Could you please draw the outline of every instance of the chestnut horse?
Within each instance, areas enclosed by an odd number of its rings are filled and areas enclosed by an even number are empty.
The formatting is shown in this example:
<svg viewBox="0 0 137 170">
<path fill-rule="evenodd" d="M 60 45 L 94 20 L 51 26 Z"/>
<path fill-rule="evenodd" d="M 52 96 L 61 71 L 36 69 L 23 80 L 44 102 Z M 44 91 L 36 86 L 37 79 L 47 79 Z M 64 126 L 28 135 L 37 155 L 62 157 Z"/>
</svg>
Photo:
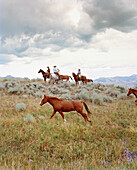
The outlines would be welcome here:
<svg viewBox="0 0 137 170">
<path fill-rule="evenodd" d="M 127 95 L 128 96 L 133 93 L 136 97 L 137 99 L 137 90 L 130 88 Z M 137 104 L 137 100 L 135 100 L 136 106 Z"/>
<path fill-rule="evenodd" d="M 75 101 L 69 101 L 57 98 L 57 97 L 48 96 L 44 95 L 44 97 L 41 102 L 40 105 L 42 106 L 44 104 L 48 102 L 48 103 L 52 105 L 54 110 L 53 111 L 52 115 L 51 115 L 50 119 L 54 116 L 57 111 L 60 113 L 65 123 L 66 119 L 65 121 L 63 112 L 65 112 L 76 111 L 82 115 L 85 120 L 86 121 L 91 122 L 88 118 L 86 114 L 83 111 L 83 107 L 82 103 L 83 103 L 85 108 L 89 115 L 90 114 L 92 113 L 90 112 L 86 103 L 82 101 L 78 101 L 74 100 Z"/>
<path fill-rule="evenodd" d="M 65 75 L 59 75 L 60 79 L 61 80 L 65 80 L 69 81 L 69 79 L 70 77 L 72 81 L 73 80 L 71 76 Z"/>
<path fill-rule="evenodd" d="M 82 84 L 87 84 L 86 80 L 86 76 L 81 75 L 83 76 L 81 76 L 81 80 L 79 80 L 78 76 L 74 73 L 72 73 L 72 77 L 73 76 L 76 83 L 76 87 L 78 85 L 78 81 L 81 81 L 84 83 Z"/>
<path fill-rule="evenodd" d="M 91 79 L 86 79 L 86 82 L 93 82 L 93 80 Z"/>
<path fill-rule="evenodd" d="M 49 78 L 51 80 L 49 82 L 53 81 L 53 85 L 55 82 L 57 83 L 59 79 L 57 75 L 53 73 L 48 74 L 50 73 L 47 72 L 44 72 L 41 68 L 38 72 L 38 73 L 42 73 L 44 80 L 46 83 L 46 79 Z"/>
<path fill-rule="evenodd" d="M 49 78 L 49 73 L 45 72 L 41 69 L 37 72 L 40 73 L 42 73 L 45 83 L 46 81 L 46 79 Z"/>
</svg>

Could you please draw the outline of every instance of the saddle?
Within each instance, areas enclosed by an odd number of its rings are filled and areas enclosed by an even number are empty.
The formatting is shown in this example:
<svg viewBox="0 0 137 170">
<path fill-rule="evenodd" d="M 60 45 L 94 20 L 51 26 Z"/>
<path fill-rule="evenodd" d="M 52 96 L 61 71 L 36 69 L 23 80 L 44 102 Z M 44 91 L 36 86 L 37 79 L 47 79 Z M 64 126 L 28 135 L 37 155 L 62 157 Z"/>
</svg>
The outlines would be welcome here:
<svg viewBox="0 0 137 170">
<path fill-rule="evenodd" d="M 81 77 L 78 77 L 79 82 L 81 79 Z"/>
</svg>

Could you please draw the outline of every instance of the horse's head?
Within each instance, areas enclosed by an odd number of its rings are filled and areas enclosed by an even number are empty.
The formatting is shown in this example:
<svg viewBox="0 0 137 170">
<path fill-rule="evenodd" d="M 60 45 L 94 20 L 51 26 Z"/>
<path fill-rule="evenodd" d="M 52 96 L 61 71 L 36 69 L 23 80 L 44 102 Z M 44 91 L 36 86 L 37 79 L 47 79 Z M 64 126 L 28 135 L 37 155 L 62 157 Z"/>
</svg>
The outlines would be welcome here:
<svg viewBox="0 0 137 170">
<path fill-rule="evenodd" d="M 44 95 L 44 97 L 40 103 L 40 107 L 41 106 L 46 103 L 47 103 L 48 99 L 46 95 Z"/>
<path fill-rule="evenodd" d="M 75 77 L 76 77 L 76 75 L 73 71 L 72 76 Z"/>
<path fill-rule="evenodd" d="M 130 88 L 127 95 L 128 96 L 134 91 Z"/>
<path fill-rule="evenodd" d="M 41 73 L 41 69 L 37 72 L 40 73 Z"/>
</svg>

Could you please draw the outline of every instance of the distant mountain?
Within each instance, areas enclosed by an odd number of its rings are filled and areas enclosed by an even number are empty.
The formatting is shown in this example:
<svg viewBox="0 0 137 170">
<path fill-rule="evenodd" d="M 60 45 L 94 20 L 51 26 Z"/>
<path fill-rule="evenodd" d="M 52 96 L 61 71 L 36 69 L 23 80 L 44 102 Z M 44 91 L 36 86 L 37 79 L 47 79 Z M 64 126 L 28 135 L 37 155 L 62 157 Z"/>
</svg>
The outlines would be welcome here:
<svg viewBox="0 0 137 170">
<path fill-rule="evenodd" d="M 13 76 L 9 75 L 8 75 L 4 78 L 15 78 Z"/>
<path fill-rule="evenodd" d="M 99 82 L 97 83 L 108 84 L 114 84 L 115 86 L 130 87 L 137 87 L 137 75 L 133 74 L 135 75 L 127 76 L 123 76 L 109 77 L 102 77 L 94 80 L 95 83 Z"/>
<path fill-rule="evenodd" d="M 18 79 L 23 79 L 20 77 L 15 77 L 10 75 L 6 75 L 8 76 L 2 77 L 0 75 L 0 78 L 8 78 L 11 79 L 9 78 Z"/>
</svg>

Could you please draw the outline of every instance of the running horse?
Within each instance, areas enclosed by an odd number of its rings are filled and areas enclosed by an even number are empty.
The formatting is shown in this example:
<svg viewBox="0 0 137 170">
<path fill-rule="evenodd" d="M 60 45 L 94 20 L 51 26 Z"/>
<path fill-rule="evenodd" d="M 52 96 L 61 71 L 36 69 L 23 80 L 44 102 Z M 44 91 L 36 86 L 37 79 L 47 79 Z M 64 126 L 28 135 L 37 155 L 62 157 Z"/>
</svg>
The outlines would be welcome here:
<svg viewBox="0 0 137 170">
<path fill-rule="evenodd" d="M 65 123 L 67 121 L 65 120 L 63 112 L 65 112 L 76 111 L 82 115 L 86 122 L 87 122 L 87 121 L 91 123 L 91 122 L 88 118 L 86 114 L 86 113 L 83 112 L 83 105 L 81 104 L 84 104 L 84 106 L 88 114 L 88 115 L 92 113 L 90 112 L 86 103 L 82 101 L 77 101 L 75 100 L 69 101 L 57 98 L 58 97 L 48 96 L 44 95 L 44 97 L 41 102 L 40 104 L 41 106 L 48 102 L 49 104 L 53 106 L 53 110 L 54 109 L 52 114 L 50 118 L 50 119 L 54 116 L 57 111 L 60 113 Z"/>
<path fill-rule="evenodd" d="M 73 80 L 71 76 L 65 75 L 59 75 L 59 79 L 61 80 L 65 80 L 69 81 L 69 79 L 70 77 L 72 81 Z"/>
<path fill-rule="evenodd" d="M 79 77 L 74 73 L 72 73 L 72 77 L 73 76 L 76 83 L 76 87 L 77 86 L 79 81 L 81 81 L 84 83 L 82 84 L 87 84 L 86 78 L 87 77 L 82 75 L 81 78 L 81 80 L 79 80 Z"/>
<path fill-rule="evenodd" d="M 46 81 L 46 79 L 49 78 L 49 73 L 48 72 L 44 72 L 41 68 L 38 72 L 38 73 L 42 73 L 42 75 L 44 79 L 45 83 Z"/>
<path fill-rule="evenodd" d="M 130 88 L 127 95 L 128 96 L 133 93 L 137 99 L 137 90 Z M 136 106 L 137 104 L 137 100 L 135 100 Z"/>
</svg>

